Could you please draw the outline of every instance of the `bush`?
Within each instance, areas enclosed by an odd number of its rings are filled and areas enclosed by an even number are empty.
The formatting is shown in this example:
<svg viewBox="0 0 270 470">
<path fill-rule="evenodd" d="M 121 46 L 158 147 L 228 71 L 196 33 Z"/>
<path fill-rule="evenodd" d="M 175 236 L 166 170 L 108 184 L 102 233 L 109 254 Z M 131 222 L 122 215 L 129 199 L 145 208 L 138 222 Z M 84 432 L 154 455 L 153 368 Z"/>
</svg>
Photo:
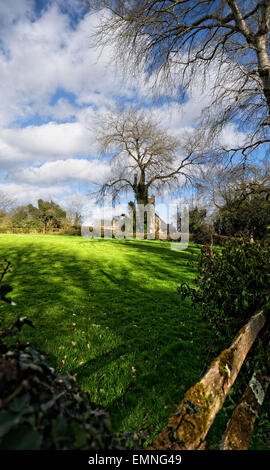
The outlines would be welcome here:
<svg viewBox="0 0 270 470">
<path fill-rule="evenodd" d="M 254 243 L 245 243 L 239 240 L 231 240 L 224 243 L 224 248 L 214 249 L 212 253 L 210 247 L 204 247 L 199 258 L 198 266 L 199 274 L 196 280 L 197 288 L 192 288 L 183 283 L 178 290 L 183 298 L 190 297 L 193 304 L 198 306 L 216 332 L 218 341 L 222 340 L 223 344 L 231 344 L 233 337 L 240 327 L 244 325 L 255 312 L 263 308 L 268 320 L 270 293 L 270 266 L 269 247 Z M 221 431 L 225 429 L 225 425 L 235 405 L 241 398 L 247 386 L 247 379 L 251 377 L 255 370 L 261 370 L 266 376 L 270 376 L 270 354 L 269 349 L 270 327 L 269 322 L 260 334 L 242 367 L 230 397 L 225 403 L 208 436 L 208 440 L 216 447 L 221 439 Z M 262 415 L 257 423 L 251 447 L 269 449 L 269 424 L 270 402 L 266 397 L 262 410 Z M 214 342 L 209 347 L 211 356 L 216 357 Z"/>
<path fill-rule="evenodd" d="M 197 244 L 205 245 L 206 244 L 210 244 L 211 242 L 212 235 L 210 226 L 206 224 L 203 224 L 197 228 L 196 231 L 192 232 L 190 237 L 193 242 Z"/>
<path fill-rule="evenodd" d="M 108 414 L 91 404 L 89 395 L 81 391 L 76 384 L 76 378 L 69 375 L 58 375 L 48 363 L 46 357 L 29 344 L 20 344 L 17 340 L 13 346 L 10 337 L 26 323 L 33 326 L 26 318 L 20 318 L 11 326 L 0 332 L 0 449 L 18 450 L 59 449 L 110 449 L 121 448 L 112 434 L 110 420 Z"/>
<path fill-rule="evenodd" d="M 241 236 L 250 241 L 251 237 L 257 240 L 263 240 L 267 235 L 270 222 L 270 201 L 265 197 L 265 193 L 246 196 L 249 191 L 247 193 L 243 193 L 240 197 L 236 195 L 232 199 L 228 199 L 224 206 L 220 208 L 215 221 L 215 229 L 219 235 L 236 236 Z"/>
<path fill-rule="evenodd" d="M 232 327 L 235 329 L 248 320 L 253 313 L 267 304 L 270 299 L 270 264 L 269 249 L 256 243 L 245 243 L 242 241 L 234 240 L 226 243 L 222 249 L 211 249 L 207 246 L 202 249 L 198 264 L 199 275 L 196 280 L 197 288 L 192 288 L 183 282 L 178 289 L 180 295 L 184 298 L 188 296 L 191 297 L 193 304 L 199 305 L 203 313 L 218 330 L 223 332 L 227 329 Z"/>
<path fill-rule="evenodd" d="M 11 217 L 10 217 L 6 214 L 2 213 L 2 215 L 0 212 L 0 233 L 7 233 L 12 232 L 12 222 Z"/>
<path fill-rule="evenodd" d="M 80 227 L 76 226 L 72 226 L 62 229 L 60 229 L 59 232 L 61 234 L 68 235 L 77 236 L 81 235 L 81 231 Z"/>
</svg>

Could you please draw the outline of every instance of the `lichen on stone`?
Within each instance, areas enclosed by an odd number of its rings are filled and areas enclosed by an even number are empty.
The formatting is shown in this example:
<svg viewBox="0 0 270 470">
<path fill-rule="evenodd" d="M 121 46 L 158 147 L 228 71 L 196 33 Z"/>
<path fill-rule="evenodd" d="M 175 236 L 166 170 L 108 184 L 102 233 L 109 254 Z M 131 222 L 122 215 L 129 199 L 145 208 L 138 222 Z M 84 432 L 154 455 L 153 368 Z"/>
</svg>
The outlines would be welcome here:
<svg viewBox="0 0 270 470">
<path fill-rule="evenodd" d="M 252 433 L 254 422 L 254 415 L 251 410 L 247 407 L 245 403 L 241 403 L 234 411 L 233 416 L 228 425 L 227 432 L 227 436 L 229 448 L 233 450 L 244 450 L 248 449 L 250 440 Z"/>
<path fill-rule="evenodd" d="M 264 398 L 269 382 L 269 378 L 263 375 L 260 371 L 256 371 L 253 375 L 239 405 L 237 406 L 227 427 L 226 436 L 227 441 L 226 446 L 227 449 L 238 450 L 243 450 L 248 449 L 254 426 L 254 423 L 258 415 L 259 410 Z"/>
<path fill-rule="evenodd" d="M 233 350 L 231 349 L 226 349 L 220 354 L 218 358 L 219 364 L 219 372 L 223 377 L 228 378 L 230 377 L 233 364 L 234 354 Z"/>
<path fill-rule="evenodd" d="M 256 379 L 256 374 L 254 374 L 251 379 L 249 385 L 254 394 L 255 397 L 260 406 L 261 406 L 264 400 L 265 394 L 264 390 L 261 384 L 257 378 Z"/>
<path fill-rule="evenodd" d="M 182 412 L 174 416 L 170 422 L 170 426 L 175 426 L 175 431 L 174 436 L 176 436 L 178 441 L 182 446 L 187 448 L 200 442 L 200 440 L 207 428 L 210 411 L 210 403 L 209 399 L 206 395 L 203 384 L 199 382 L 187 392 L 180 406 Z"/>
</svg>

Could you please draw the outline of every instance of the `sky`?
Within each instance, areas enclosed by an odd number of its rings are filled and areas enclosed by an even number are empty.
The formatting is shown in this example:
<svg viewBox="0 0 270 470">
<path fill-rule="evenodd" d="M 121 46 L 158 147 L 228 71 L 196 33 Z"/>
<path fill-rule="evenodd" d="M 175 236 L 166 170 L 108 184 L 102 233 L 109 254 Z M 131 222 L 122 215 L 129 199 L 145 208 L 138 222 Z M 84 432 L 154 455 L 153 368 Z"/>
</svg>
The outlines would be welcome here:
<svg viewBox="0 0 270 470">
<path fill-rule="evenodd" d="M 180 106 L 175 97 L 157 104 L 150 99 L 150 88 L 142 76 L 123 79 L 121 72 L 115 64 L 113 48 L 108 46 L 101 53 L 95 46 L 91 36 L 99 19 L 97 14 L 91 14 L 84 9 L 80 0 L 0 0 L 0 191 L 16 199 L 16 204 L 37 203 L 38 198 L 51 199 L 67 207 L 74 198 L 84 199 L 104 181 L 109 171 L 108 160 L 101 158 L 96 142 L 94 126 L 98 117 L 118 104 L 127 105 L 131 103 L 145 107 L 147 113 L 158 115 L 160 125 L 176 136 L 186 129 L 192 128 L 209 96 L 198 89 Z M 234 138 L 235 130 L 229 125 L 223 138 L 228 141 Z"/>
</svg>

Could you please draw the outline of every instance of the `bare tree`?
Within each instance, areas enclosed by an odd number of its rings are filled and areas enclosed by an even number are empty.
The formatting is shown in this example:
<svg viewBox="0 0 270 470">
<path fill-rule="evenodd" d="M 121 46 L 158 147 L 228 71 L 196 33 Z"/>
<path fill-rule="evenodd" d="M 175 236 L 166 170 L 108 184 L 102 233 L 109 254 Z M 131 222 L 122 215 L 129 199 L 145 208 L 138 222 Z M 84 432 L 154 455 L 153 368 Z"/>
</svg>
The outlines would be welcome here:
<svg viewBox="0 0 270 470">
<path fill-rule="evenodd" d="M 160 77 L 162 82 L 184 92 L 188 90 L 195 76 L 206 79 L 208 85 L 212 80 L 212 102 L 204 114 L 204 123 L 217 133 L 229 122 L 237 122 L 248 136 L 247 141 L 230 149 L 232 155 L 241 151 L 245 157 L 255 149 L 270 142 L 269 132 L 270 118 L 270 52 L 269 43 L 270 21 L 270 0 L 264 0 L 89 0 L 85 2 L 93 9 L 100 9 L 104 13 L 95 33 L 98 45 L 115 44 L 118 57 L 125 69 L 131 72 L 142 70 L 149 75 Z"/>
<path fill-rule="evenodd" d="M 236 165 L 229 169 L 221 166 L 204 168 L 196 182 L 197 186 L 198 195 L 207 198 L 209 206 L 213 208 L 220 209 L 232 199 L 237 198 L 240 203 L 251 197 L 258 196 L 265 198 L 266 200 L 270 200 L 270 166 L 269 162 L 265 160 L 259 165 L 251 164 L 244 167 L 241 165 Z"/>
<path fill-rule="evenodd" d="M 3 192 L 1 190 L 0 193 L 0 212 L 5 212 L 9 210 L 13 207 L 14 203 L 14 200 Z"/>
<path fill-rule="evenodd" d="M 201 152 L 199 136 L 184 136 L 181 144 L 178 138 L 169 135 L 167 131 L 162 129 L 154 119 L 147 116 L 146 112 L 137 110 L 132 107 L 124 111 L 119 110 L 116 114 L 110 113 L 103 117 L 97 129 L 97 137 L 101 150 L 111 156 L 110 163 L 111 170 L 107 181 L 101 186 L 98 196 L 102 197 L 107 194 L 111 194 L 115 200 L 121 192 L 133 191 L 137 203 L 148 204 L 149 189 L 159 192 L 163 189 L 188 183 L 192 180 L 192 169 L 202 163 L 203 157 Z"/>
<path fill-rule="evenodd" d="M 66 216 L 70 223 L 76 226 L 80 225 L 82 220 L 82 215 L 81 215 L 83 207 L 83 203 L 79 194 L 75 194 L 69 202 L 66 207 Z"/>
</svg>

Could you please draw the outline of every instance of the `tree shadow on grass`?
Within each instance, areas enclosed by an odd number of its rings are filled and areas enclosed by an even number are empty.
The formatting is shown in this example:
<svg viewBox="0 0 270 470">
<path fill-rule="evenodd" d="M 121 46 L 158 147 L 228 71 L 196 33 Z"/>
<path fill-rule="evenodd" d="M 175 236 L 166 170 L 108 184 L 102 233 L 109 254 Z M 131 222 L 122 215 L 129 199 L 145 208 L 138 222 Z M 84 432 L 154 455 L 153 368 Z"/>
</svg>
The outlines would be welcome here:
<svg viewBox="0 0 270 470">
<path fill-rule="evenodd" d="M 5 256 L 13 262 L 13 270 L 6 281 L 13 286 L 13 297 L 19 307 L 13 308 L 9 305 L 0 305 L 0 316 L 7 321 L 19 315 L 27 315 L 36 326 L 36 331 L 25 332 L 25 339 L 33 341 L 41 350 L 50 350 L 52 362 L 58 367 L 76 374 L 83 388 L 89 391 L 95 402 L 110 409 L 115 430 L 130 430 L 146 426 L 147 432 L 156 431 L 164 425 L 172 409 L 181 399 L 184 393 L 201 375 L 208 344 L 211 333 L 196 311 L 186 302 L 181 302 L 174 287 L 183 280 L 190 280 L 196 271 L 185 263 L 194 255 L 187 252 L 179 254 L 144 242 L 119 242 L 105 241 L 90 242 L 79 239 L 70 239 L 70 248 L 68 242 L 58 245 L 45 238 L 32 242 L 26 238 L 20 243 L 6 247 Z M 104 257 L 95 252 L 98 247 L 105 248 Z M 4 248 L 0 247 L 0 258 Z M 119 246 L 119 258 L 116 252 Z"/>
</svg>

